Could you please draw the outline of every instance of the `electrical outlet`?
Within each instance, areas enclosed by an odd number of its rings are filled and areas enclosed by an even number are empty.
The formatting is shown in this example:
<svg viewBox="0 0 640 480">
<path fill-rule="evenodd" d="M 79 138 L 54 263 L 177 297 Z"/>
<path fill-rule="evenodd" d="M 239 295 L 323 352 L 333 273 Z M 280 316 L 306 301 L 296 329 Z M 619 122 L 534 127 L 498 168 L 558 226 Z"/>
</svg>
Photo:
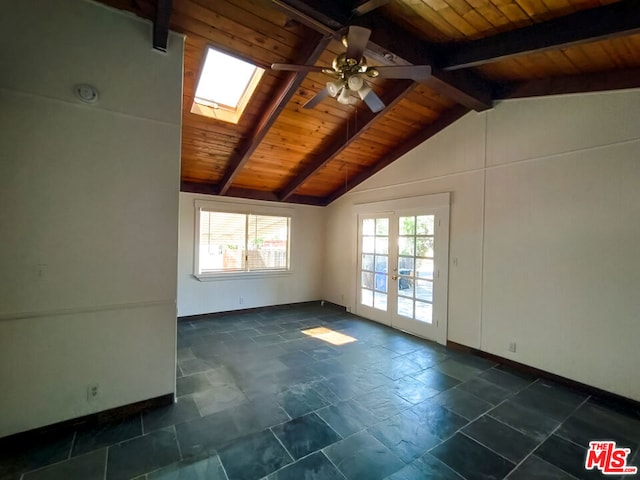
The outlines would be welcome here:
<svg viewBox="0 0 640 480">
<path fill-rule="evenodd" d="M 509 352 L 515 353 L 516 351 L 516 343 L 517 342 L 513 341 L 509 343 L 509 347 L 508 348 Z"/>
<path fill-rule="evenodd" d="M 91 403 L 95 401 L 98 398 L 100 390 L 99 388 L 99 384 L 95 383 L 96 384 L 89 384 L 87 387 L 87 401 Z"/>
<path fill-rule="evenodd" d="M 243 297 L 239 297 L 239 304 L 242 305 L 244 304 L 244 299 Z"/>
</svg>

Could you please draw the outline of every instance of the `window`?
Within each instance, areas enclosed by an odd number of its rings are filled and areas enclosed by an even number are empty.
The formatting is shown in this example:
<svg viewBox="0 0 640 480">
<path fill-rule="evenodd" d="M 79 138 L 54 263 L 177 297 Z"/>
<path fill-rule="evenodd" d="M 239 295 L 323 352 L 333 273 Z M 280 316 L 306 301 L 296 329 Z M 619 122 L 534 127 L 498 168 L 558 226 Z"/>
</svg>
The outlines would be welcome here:
<svg viewBox="0 0 640 480">
<path fill-rule="evenodd" d="M 239 119 L 265 70 L 247 62 L 231 56 L 209 47 L 207 51 L 196 90 L 191 112 L 202 115 L 233 123 L 238 123 Z"/>
<path fill-rule="evenodd" d="M 196 203 L 196 249 L 195 274 L 198 278 L 215 277 L 224 274 L 236 274 L 286 272 L 290 270 L 289 254 L 291 217 L 279 215 L 227 212 L 214 210 Z"/>
</svg>

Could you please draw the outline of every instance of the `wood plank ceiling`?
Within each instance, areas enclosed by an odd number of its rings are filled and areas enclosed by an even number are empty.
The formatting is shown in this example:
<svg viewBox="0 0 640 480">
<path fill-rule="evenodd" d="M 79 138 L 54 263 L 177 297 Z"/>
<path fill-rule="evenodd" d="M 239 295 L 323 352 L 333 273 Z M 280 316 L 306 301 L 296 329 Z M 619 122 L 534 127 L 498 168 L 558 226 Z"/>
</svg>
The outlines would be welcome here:
<svg viewBox="0 0 640 480">
<path fill-rule="evenodd" d="M 166 48 L 168 28 L 186 34 L 182 131 L 182 191 L 318 205 L 328 204 L 471 110 L 483 111 L 502 99 L 640 87 L 640 0 L 381 0 L 328 2 L 321 0 L 102 0 L 105 4 L 133 12 L 154 22 L 153 46 L 161 51 Z M 387 107 L 375 115 L 362 103 L 344 106 L 329 96 L 312 110 L 301 106 L 323 88 L 330 78 L 321 73 L 294 73 L 269 70 L 271 63 L 330 65 L 334 57 L 345 50 L 338 40 L 350 24 L 373 30 L 366 55 L 370 64 L 387 65 L 427 64 L 432 67 L 432 76 L 419 83 L 409 80 L 372 80 L 372 86 Z M 208 45 L 268 69 L 237 125 L 191 113 L 196 83 Z"/>
</svg>

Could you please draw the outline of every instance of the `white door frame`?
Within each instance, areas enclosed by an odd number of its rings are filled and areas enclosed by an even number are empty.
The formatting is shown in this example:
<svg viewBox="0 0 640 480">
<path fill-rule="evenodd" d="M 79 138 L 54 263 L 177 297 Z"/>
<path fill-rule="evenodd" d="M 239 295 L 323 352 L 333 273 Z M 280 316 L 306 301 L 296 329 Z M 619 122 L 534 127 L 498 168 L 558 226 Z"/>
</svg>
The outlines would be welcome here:
<svg viewBox="0 0 640 480">
<path fill-rule="evenodd" d="M 436 236 L 436 256 L 434 271 L 438 273 L 438 277 L 434 279 L 434 322 L 436 322 L 435 337 L 428 338 L 446 346 L 447 338 L 448 306 L 449 224 L 450 194 L 447 192 L 438 194 L 359 204 L 354 205 L 354 212 L 357 220 L 356 235 L 358 244 L 356 250 L 358 257 L 360 257 L 361 225 L 361 218 L 369 216 L 380 216 L 401 214 L 406 211 L 420 211 L 425 214 L 435 213 L 440 224 Z M 371 308 L 362 306 L 359 301 L 361 257 L 357 259 L 355 277 L 355 313 L 359 315 L 390 326 L 395 312 L 374 312 Z M 420 336 L 425 336 L 415 330 L 410 333 Z M 391 264 L 388 268 L 391 272 Z"/>
</svg>

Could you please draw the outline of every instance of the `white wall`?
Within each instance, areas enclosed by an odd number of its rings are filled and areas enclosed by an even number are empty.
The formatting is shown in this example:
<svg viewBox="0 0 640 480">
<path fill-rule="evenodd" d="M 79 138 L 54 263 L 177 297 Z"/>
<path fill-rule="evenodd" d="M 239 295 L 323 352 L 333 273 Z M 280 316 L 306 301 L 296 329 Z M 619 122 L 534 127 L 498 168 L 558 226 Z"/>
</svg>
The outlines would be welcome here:
<svg viewBox="0 0 640 480">
<path fill-rule="evenodd" d="M 477 147 L 484 139 L 484 117 L 474 114 L 470 114 L 374 176 L 348 194 L 342 197 L 328 208 L 326 249 L 327 253 L 327 267 L 325 271 L 325 299 L 342 305 L 354 306 L 356 295 L 356 262 L 357 258 L 356 219 L 354 204 L 452 191 L 450 217 L 450 258 L 458 258 L 458 269 L 449 269 L 449 292 L 448 339 L 474 347 L 479 345 L 479 313 L 481 305 L 480 288 L 482 257 L 482 214 L 484 150 Z"/>
<path fill-rule="evenodd" d="M 471 113 L 329 206 L 327 222 L 327 267 L 325 271 L 325 299 L 346 305 L 355 303 L 356 225 L 353 204 L 448 191 L 452 193 L 450 243 L 448 339 L 640 401 L 640 383 L 637 378 L 640 351 L 634 343 L 640 336 L 640 297 L 637 293 L 640 282 L 640 120 L 640 91 L 632 91 L 503 102 L 491 111 L 481 114 Z M 517 353 L 507 352 L 508 342 L 517 342 Z"/>
<path fill-rule="evenodd" d="M 0 64 L 6 67 L 0 77 L 0 320 L 0 432 L 2 436 L 173 392 L 175 383 L 175 317 L 182 66 L 183 38 L 172 35 L 167 56 L 151 50 L 151 24 L 92 3 L 74 0 L 22 1 L 8 4 L 0 18 Z M 101 94 L 98 104 L 87 106 L 74 98 L 73 85 L 86 82 L 95 85 Z M 87 402 L 87 385 L 99 383 L 99 396 L 94 402 Z"/>
<path fill-rule="evenodd" d="M 178 316 L 184 316 L 317 300 L 322 298 L 322 288 L 324 256 L 323 242 L 324 236 L 324 209 L 317 207 L 225 198 L 185 193 L 180 193 L 180 217 L 178 271 Z M 246 278 L 226 280 L 200 281 L 193 276 L 194 270 L 195 210 L 194 203 L 196 199 L 210 201 L 214 207 L 218 205 L 223 210 L 232 206 L 272 208 L 276 212 L 285 209 L 292 217 L 290 237 L 291 244 L 290 257 L 292 273 L 264 278 Z"/>
</svg>

